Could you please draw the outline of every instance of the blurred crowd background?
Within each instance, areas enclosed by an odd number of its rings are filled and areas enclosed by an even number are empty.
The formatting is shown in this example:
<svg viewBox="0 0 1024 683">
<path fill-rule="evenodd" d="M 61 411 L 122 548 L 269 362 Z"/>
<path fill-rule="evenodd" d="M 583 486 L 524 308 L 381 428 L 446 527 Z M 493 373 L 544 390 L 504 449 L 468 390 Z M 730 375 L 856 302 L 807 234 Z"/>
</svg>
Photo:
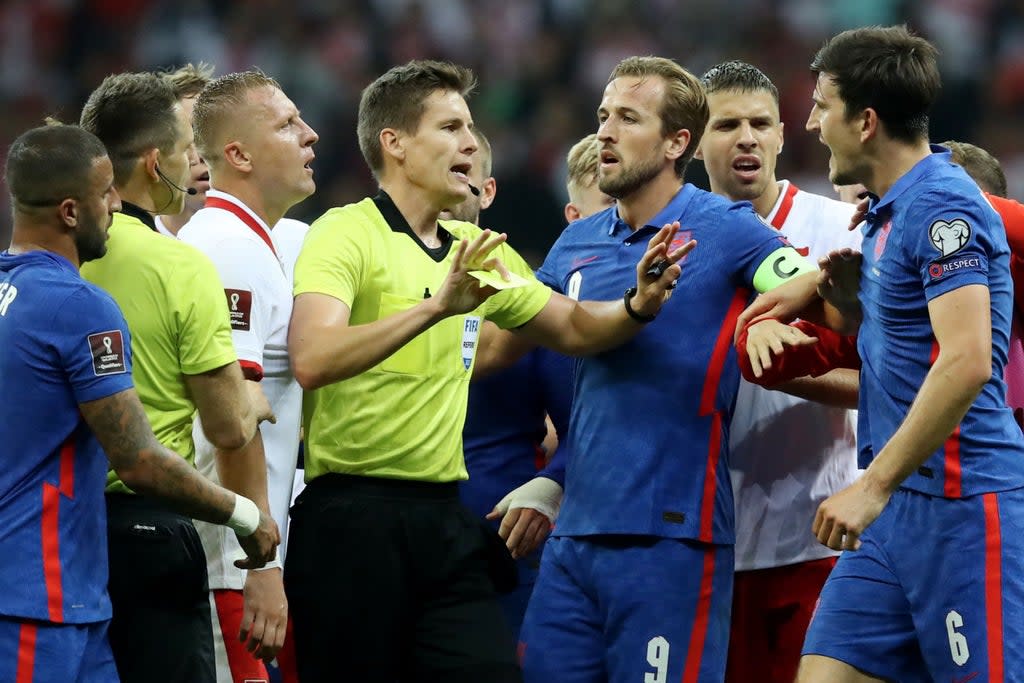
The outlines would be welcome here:
<svg viewBox="0 0 1024 683">
<path fill-rule="evenodd" d="M 762 68 L 779 86 L 786 137 L 779 173 L 809 190 L 827 192 L 827 151 L 804 128 L 813 80 L 806 66 L 824 38 L 854 26 L 905 22 L 940 47 L 945 90 L 932 119 L 932 140 L 953 138 L 985 146 L 1001 160 L 1009 178 L 1011 197 L 1024 198 L 1024 0 L 243 0 L 0 0 L 0 143 L 4 150 L 18 133 L 41 122 L 46 114 L 73 123 L 87 95 L 106 74 L 125 70 L 160 69 L 201 60 L 215 65 L 218 74 L 257 66 L 278 79 L 320 136 L 315 166 L 318 191 L 290 215 L 311 221 L 327 208 L 356 200 L 376 190 L 356 145 L 355 122 L 360 90 L 388 67 L 418 57 L 446 58 L 473 66 L 481 83 L 470 103 L 477 125 L 493 140 L 497 201 L 480 219 L 484 226 L 509 232 L 511 242 L 537 263 L 563 226 L 565 151 L 579 138 L 596 129 L 595 110 L 610 70 L 624 55 L 649 54 L 672 57 L 698 75 L 718 61 L 742 58 Z M 0 249 L 9 243 L 10 214 L 6 189 L 0 195 Z M 688 179 L 707 186 L 700 162 L 693 162 Z"/>
</svg>

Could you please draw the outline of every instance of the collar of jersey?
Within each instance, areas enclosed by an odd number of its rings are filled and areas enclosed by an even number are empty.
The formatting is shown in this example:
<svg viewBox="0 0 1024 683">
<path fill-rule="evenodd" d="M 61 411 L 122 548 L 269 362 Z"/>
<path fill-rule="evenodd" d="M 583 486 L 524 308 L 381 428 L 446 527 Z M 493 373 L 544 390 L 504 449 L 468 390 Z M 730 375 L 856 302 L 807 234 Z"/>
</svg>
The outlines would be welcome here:
<svg viewBox="0 0 1024 683">
<path fill-rule="evenodd" d="M 665 207 L 640 229 L 634 231 L 619 217 L 617 205 L 608 215 L 613 220 L 607 235 L 613 236 L 621 230 L 627 230 L 630 234 L 627 239 L 640 235 L 645 228 L 653 228 L 657 231 L 666 224 L 678 220 L 695 193 L 695 187 L 685 182 Z"/>
<path fill-rule="evenodd" d="M 155 232 L 158 232 L 153 214 L 138 206 L 123 199 L 121 201 L 121 213 L 136 219 L 141 222 Z"/>
<path fill-rule="evenodd" d="M 871 204 L 868 213 L 865 218 L 869 224 L 877 223 L 883 211 L 923 177 L 929 174 L 942 165 L 950 163 L 951 152 L 947 148 L 937 145 L 929 145 L 932 153 L 917 163 L 893 185 L 887 193 L 881 198 L 871 195 Z"/>
<path fill-rule="evenodd" d="M 454 237 L 443 227 L 438 222 L 437 227 L 438 235 L 441 245 L 437 248 L 427 247 L 413 231 L 405 218 L 387 193 L 382 188 L 373 199 L 375 205 L 392 231 L 407 234 L 430 258 L 439 263 L 447 257 Z"/>
</svg>

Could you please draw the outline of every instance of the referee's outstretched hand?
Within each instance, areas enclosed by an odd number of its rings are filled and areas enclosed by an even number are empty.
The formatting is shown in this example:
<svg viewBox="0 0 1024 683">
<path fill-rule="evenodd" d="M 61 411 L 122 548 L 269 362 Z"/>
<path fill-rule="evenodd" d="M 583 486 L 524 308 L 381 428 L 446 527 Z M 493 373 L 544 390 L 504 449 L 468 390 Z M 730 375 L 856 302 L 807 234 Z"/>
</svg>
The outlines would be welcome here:
<svg viewBox="0 0 1024 683">
<path fill-rule="evenodd" d="M 491 258 L 491 253 L 507 239 L 505 233 L 495 234 L 489 230 L 485 230 L 472 241 L 462 240 L 460 241 L 448 275 L 436 295 L 437 303 L 445 314 L 452 315 L 467 313 L 474 309 L 499 290 L 489 286 L 481 286 L 481 282 L 467 273 L 471 271 L 485 270 L 490 271 L 496 270 L 505 281 L 509 280 L 509 274 L 504 264 L 497 258 Z"/>
<path fill-rule="evenodd" d="M 243 537 L 235 535 L 247 556 L 243 559 L 235 560 L 234 565 L 241 569 L 257 569 L 262 567 L 275 557 L 277 547 L 280 542 L 280 536 L 278 528 L 273 518 L 261 511 L 259 524 L 255 532 L 248 536 Z"/>
</svg>

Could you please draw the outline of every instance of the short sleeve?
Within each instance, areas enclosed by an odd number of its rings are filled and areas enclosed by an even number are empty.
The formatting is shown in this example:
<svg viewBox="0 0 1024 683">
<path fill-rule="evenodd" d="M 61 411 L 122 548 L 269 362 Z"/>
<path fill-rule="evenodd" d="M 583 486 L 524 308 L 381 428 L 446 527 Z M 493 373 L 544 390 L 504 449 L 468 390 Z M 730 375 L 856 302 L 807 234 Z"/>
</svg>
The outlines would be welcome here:
<svg viewBox="0 0 1024 683">
<path fill-rule="evenodd" d="M 77 402 L 81 403 L 101 399 L 133 387 L 130 340 L 127 324 L 122 313 L 112 298 L 96 289 L 83 287 L 77 290 L 58 308 L 53 325 L 53 341 Z"/>
<path fill-rule="evenodd" d="M 995 247 L 993 230 L 998 219 L 990 207 L 982 204 L 981 194 L 975 203 L 967 198 L 930 191 L 917 198 L 913 203 L 901 230 L 908 266 L 917 270 L 929 301 L 948 292 L 967 285 L 978 284 L 988 285 L 989 261 Z"/>
<path fill-rule="evenodd" d="M 540 282 L 526 263 L 518 253 L 506 244 L 499 246 L 499 257 L 509 271 L 526 279 L 530 283 L 524 286 L 500 291 L 488 300 L 486 317 L 506 330 L 518 327 L 529 321 L 541 311 L 551 298 L 552 292 L 551 288 Z"/>
<path fill-rule="evenodd" d="M 220 242 L 207 254 L 216 268 L 222 284 L 234 348 L 239 360 L 246 369 L 254 366 L 262 375 L 263 355 L 270 333 L 273 303 L 270 281 L 258 265 L 265 262 L 268 251 L 265 245 L 247 240 L 228 239 Z"/>
<path fill-rule="evenodd" d="M 229 312 L 222 283 L 215 267 L 208 257 L 197 249 L 191 248 L 194 253 L 185 264 L 175 270 L 175 286 L 170 292 L 175 310 L 175 321 L 177 325 L 179 362 L 182 372 L 189 375 L 196 375 L 222 367 L 236 360 L 237 356 L 232 342 Z"/>
<path fill-rule="evenodd" d="M 341 208 L 329 212 L 312 224 L 304 242 L 295 266 L 294 289 L 295 296 L 305 293 L 319 293 L 328 295 L 340 300 L 351 308 L 364 278 L 368 237 L 357 219 L 346 216 Z"/>
<path fill-rule="evenodd" d="M 790 246 L 786 238 L 763 221 L 748 203 L 737 203 L 729 207 L 726 213 L 726 220 L 721 223 L 723 245 L 727 245 L 740 284 L 749 287 L 753 287 L 754 275 L 770 256 L 783 247 Z M 789 276 L 799 272 L 794 270 Z"/>
<path fill-rule="evenodd" d="M 537 279 L 555 291 L 565 295 L 562 286 L 562 281 L 563 275 L 561 271 L 560 264 L 562 260 L 562 238 L 560 237 L 549 251 L 542 265 L 536 272 Z"/>
</svg>

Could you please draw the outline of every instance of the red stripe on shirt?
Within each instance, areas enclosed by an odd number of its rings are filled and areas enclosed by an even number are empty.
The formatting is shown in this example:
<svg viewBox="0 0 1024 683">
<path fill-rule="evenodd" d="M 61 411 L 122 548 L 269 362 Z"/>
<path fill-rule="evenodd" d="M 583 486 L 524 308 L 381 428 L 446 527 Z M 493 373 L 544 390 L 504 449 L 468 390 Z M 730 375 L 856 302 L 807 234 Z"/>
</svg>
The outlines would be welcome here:
<svg viewBox="0 0 1024 683">
<path fill-rule="evenodd" d="M 750 295 L 748 290 L 741 288 L 736 291 L 727 312 L 714 346 L 703 386 L 699 411 L 699 416 L 709 416 L 715 411 L 715 400 L 721 376 L 725 366 L 725 362 L 732 343 L 732 339 L 739 315 L 745 308 Z"/>
<path fill-rule="evenodd" d="M 64 443 L 61 447 L 60 454 L 60 469 L 59 490 L 66 497 L 70 499 L 74 498 L 74 474 L 75 436 L 71 435 Z"/>
<path fill-rule="evenodd" d="M 258 236 L 270 249 L 276 257 L 276 251 L 271 238 L 265 228 L 246 211 L 240 206 L 232 202 L 216 197 L 208 197 L 205 199 L 204 208 L 217 208 L 230 212 L 238 218 Z"/>
<path fill-rule="evenodd" d="M 239 360 L 240 365 L 245 379 L 257 382 L 261 381 L 264 376 L 264 370 L 260 364 L 246 360 Z"/>
<path fill-rule="evenodd" d="M 986 610 L 989 681 L 993 683 L 1001 683 L 1004 679 L 1002 602 L 1001 587 L 1001 536 L 997 494 L 989 493 L 982 495 L 985 521 L 985 604 Z"/>
<path fill-rule="evenodd" d="M 790 181 L 781 203 L 770 224 L 777 230 L 781 230 L 793 206 L 793 200 L 799 189 Z"/>
<path fill-rule="evenodd" d="M 698 683 L 709 621 L 709 617 L 713 590 L 713 582 L 715 563 L 715 547 L 710 547 L 705 552 L 701 582 L 694 625 L 692 630 L 682 679 L 682 683 Z"/>
<path fill-rule="evenodd" d="M 38 626 L 33 623 L 23 622 L 20 627 L 17 660 L 17 667 L 15 683 L 33 683 L 34 677 L 34 667 Z"/>
<path fill-rule="evenodd" d="M 951 498 L 961 498 L 962 492 L 960 450 L 960 425 L 958 425 L 947 439 L 944 445 L 944 496 Z"/>
<path fill-rule="evenodd" d="M 962 494 L 961 461 L 960 456 L 960 426 L 958 425 L 944 443 L 943 447 L 944 453 L 944 487 L 943 496 L 950 498 L 960 498 Z M 934 365 L 938 357 L 940 350 L 937 340 L 933 340 L 929 361 L 929 366 Z"/>
<path fill-rule="evenodd" d="M 713 532 L 714 504 L 717 492 L 717 465 L 721 451 L 721 434 L 722 426 L 721 413 L 717 411 L 713 414 L 708 443 L 708 452 L 701 508 L 699 540 L 708 543 L 713 542 Z"/>
<path fill-rule="evenodd" d="M 63 623 L 63 602 L 60 559 L 59 552 L 59 523 L 60 489 L 48 483 L 43 483 L 43 489 L 41 526 L 42 524 L 42 553 L 44 575 L 48 606 L 49 620 L 56 623 Z"/>
</svg>

